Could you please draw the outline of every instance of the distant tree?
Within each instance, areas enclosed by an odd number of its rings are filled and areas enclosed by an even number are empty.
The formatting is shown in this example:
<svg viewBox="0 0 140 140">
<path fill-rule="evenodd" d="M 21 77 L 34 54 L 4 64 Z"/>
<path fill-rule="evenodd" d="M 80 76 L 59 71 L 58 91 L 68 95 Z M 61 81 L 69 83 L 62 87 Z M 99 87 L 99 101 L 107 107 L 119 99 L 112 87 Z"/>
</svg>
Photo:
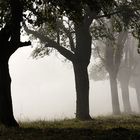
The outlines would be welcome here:
<svg viewBox="0 0 140 140">
<path fill-rule="evenodd" d="M 126 45 L 124 49 L 124 53 L 120 67 L 118 75 L 118 80 L 119 80 L 121 85 L 122 91 L 123 92 L 125 93 L 123 99 L 124 104 L 126 104 L 125 106 L 127 107 L 125 111 L 126 113 L 130 113 L 129 110 L 129 106 L 128 106 L 126 101 L 128 98 L 128 93 L 127 95 L 129 89 L 128 87 L 134 88 L 136 91 L 137 100 L 138 104 L 138 109 L 140 113 L 140 92 L 139 87 L 140 75 L 139 71 L 140 63 L 140 57 L 137 51 L 138 40 L 131 35 L 133 34 L 129 34 Z"/>
<path fill-rule="evenodd" d="M 134 56 L 133 54 L 135 47 L 133 43 L 132 36 L 131 34 L 128 34 L 127 40 L 125 44 L 125 46 L 123 50 L 123 54 L 119 70 L 117 78 L 119 80 L 122 93 L 122 97 L 124 108 L 124 113 L 132 113 L 130 102 L 129 95 L 129 83 L 132 76 L 132 73 L 135 68 Z"/>
<path fill-rule="evenodd" d="M 94 23 L 95 24 L 92 32 L 94 39 L 100 40 L 101 43 L 96 43 L 95 45 L 96 53 L 97 53 L 100 60 L 107 71 L 109 75 L 110 84 L 112 101 L 113 113 L 114 114 L 120 114 L 120 108 L 118 95 L 117 80 L 117 76 L 119 69 L 122 57 L 124 45 L 126 41 L 127 37 L 127 30 L 124 29 L 119 20 L 116 16 L 111 17 L 113 18 L 107 19 L 101 19 Z M 98 40 L 97 42 L 99 42 Z"/>
<path fill-rule="evenodd" d="M 102 63 L 102 66 L 105 66 L 106 69 L 109 73 L 111 88 L 112 98 L 113 112 L 116 114 L 115 112 L 120 112 L 119 105 L 117 86 L 117 82 L 116 80 L 120 65 L 123 53 L 123 48 L 124 48 L 127 37 L 127 30 L 130 32 L 136 32 L 138 31 L 136 27 L 137 27 L 139 19 L 139 14 L 137 13 L 139 10 L 139 5 L 136 6 L 136 3 L 133 1 L 122 1 L 121 4 L 120 9 L 126 9 L 120 13 L 116 14 L 116 15 L 112 21 L 110 18 L 109 29 L 106 23 L 109 21 L 107 20 L 100 20 L 97 24 L 97 25 L 96 29 L 94 25 L 93 35 L 97 41 L 98 40 L 100 39 L 106 47 L 104 48 L 100 46 L 100 49 L 99 47 L 95 45 L 96 47 L 95 49 L 99 56 Z M 126 80 L 122 77 L 124 77 L 126 73 L 121 77 L 120 75 L 121 82 L 122 94 L 123 99 L 124 107 L 125 112 L 131 112 L 130 102 L 129 98 L 128 83 L 129 75 Z M 104 54 L 103 56 L 103 53 L 102 55 L 100 50 L 103 50 Z M 116 43 L 116 41 L 118 35 L 118 39 Z M 116 97 L 112 97 L 115 95 L 116 95 Z M 114 80 L 110 80 L 112 79 L 114 79 Z M 132 12 L 127 12 L 130 11 Z M 115 107 L 116 104 L 116 109 Z"/>
<path fill-rule="evenodd" d="M 140 75 L 139 71 L 140 65 L 140 56 L 137 51 L 138 41 L 137 39 L 132 36 L 130 36 L 127 44 L 130 45 L 127 47 L 129 48 L 125 50 L 126 55 L 127 56 L 123 58 L 126 58 L 121 62 L 125 63 L 125 67 L 124 69 L 120 69 L 121 72 L 123 70 L 124 71 L 121 75 L 123 74 L 125 76 L 130 78 L 128 79 L 127 77 L 130 87 L 135 89 L 137 98 L 138 106 L 138 110 L 140 114 L 140 89 L 139 91 L 140 87 L 139 89 Z M 123 67 L 123 64 L 122 65 Z"/>
</svg>

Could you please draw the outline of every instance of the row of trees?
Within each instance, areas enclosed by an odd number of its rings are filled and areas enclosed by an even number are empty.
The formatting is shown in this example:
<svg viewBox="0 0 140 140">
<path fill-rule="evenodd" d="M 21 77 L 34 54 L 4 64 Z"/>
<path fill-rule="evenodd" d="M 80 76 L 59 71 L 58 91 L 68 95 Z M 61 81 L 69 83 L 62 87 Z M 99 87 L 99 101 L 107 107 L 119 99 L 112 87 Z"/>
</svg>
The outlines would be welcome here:
<svg viewBox="0 0 140 140">
<path fill-rule="evenodd" d="M 98 39 L 99 38 L 106 42 L 105 56 L 106 60 L 105 65 L 106 68 L 109 73 L 111 84 L 112 97 L 113 111 L 115 114 L 119 114 L 120 110 L 118 101 L 118 97 L 116 85 L 116 79 L 122 56 L 121 57 L 125 41 L 126 41 L 127 32 L 132 32 L 135 36 L 139 37 L 139 8 L 140 6 L 137 0 L 131 1 L 120 1 L 112 0 L 110 1 L 106 0 L 102 1 L 98 0 L 93 0 L 89 1 L 81 0 L 74 1 L 74 0 L 69 1 L 49 0 L 8 0 L 6 1 L 1 1 L 1 10 L 1 23 L 10 22 L 10 29 L 13 29 L 10 34 L 11 41 L 13 40 L 12 46 L 9 48 L 13 50 L 8 56 L 5 52 L 3 57 L 6 56 L 10 57 L 10 56 L 20 45 L 20 35 L 21 23 L 27 33 L 32 35 L 40 39 L 41 43 L 45 44 L 44 47 L 36 48 L 34 52 L 34 56 L 43 55 L 48 53 L 55 49 L 67 59 L 72 62 L 75 76 L 76 98 L 76 118 L 83 120 L 87 120 L 91 118 L 89 114 L 89 78 L 87 69 L 90 62 L 91 52 L 93 44 L 92 40 L 94 38 Z M 12 108 L 11 96 L 10 92 L 10 88 L 4 88 L 9 90 L 7 91 L 2 91 L 0 94 L 6 98 L 4 100 L 0 98 L 2 110 L 0 114 L 5 120 L 4 122 L 0 116 L 0 121 L 1 120 L 5 125 L 13 126 L 18 126 L 13 116 L 13 112 L 12 111 L 7 114 L 7 109 Z M 7 68 L 7 72 L 4 74 L 9 77 L 8 64 L 8 59 L 6 60 Z M 2 46 L 2 48 L 6 48 L 9 46 L 7 44 Z M 116 43 L 116 39 L 115 35 L 117 34 L 118 41 Z M 10 82 L 4 84 L 10 86 Z M 99 25 L 99 28 L 96 28 L 96 25 Z M 3 80 L 1 77 L 0 81 L 3 82 Z M 6 96 L 7 92 L 10 96 Z M 29 42 L 24 45 L 29 45 Z M 2 107 L 5 104 L 6 104 L 6 107 Z M 12 117 L 11 120 L 7 117 Z M 7 82 L 11 80 L 6 79 Z M 8 103 L 7 99 L 11 101 Z M 12 18 L 6 18 L 10 16 Z M 0 63 L 3 64 L 3 60 Z M 19 8 L 17 11 L 17 7 Z"/>
<path fill-rule="evenodd" d="M 139 97 L 140 96 L 139 91 L 139 75 L 140 77 L 139 70 L 139 55 L 137 52 L 138 41 L 130 34 L 127 34 L 127 37 L 125 34 L 125 43 L 122 44 L 123 48 L 123 49 L 119 57 L 120 61 L 116 76 L 115 77 L 114 83 L 113 85 L 112 80 L 109 72 L 107 68 L 111 69 L 112 67 L 112 65 L 107 65 L 106 67 L 107 62 L 111 60 L 106 57 L 106 54 L 108 47 L 105 42 L 96 42 L 94 50 L 93 57 L 96 61 L 97 58 L 98 62 L 95 64 L 93 64 L 90 70 L 90 78 L 96 81 L 100 80 L 104 80 L 109 79 L 110 83 L 111 90 L 112 104 L 113 110 L 113 114 L 118 114 L 122 113 L 120 111 L 119 97 L 118 99 L 118 83 L 119 83 L 122 93 L 122 97 L 124 109 L 124 113 L 132 113 L 131 105 L 129 97 L 129 86 L 132 86 L 130 87 L 135 88 L 138 102 L 138 109 L 140 106 L 139 107 L 140 102 Z M 112 57 L 112 59 L 115 58 L 116 54 L 115 48 L 112 45 L 111 49 L 113 49 L 114 57 Z M 113 98 L 118 100 L 117 104 L 114 104 L 113 102 Z M 114 95 L 113 93 L 114 91 L 117 95 L 117 98 L 112 95 Z M 114 84 L 115 88 L 113 92 L 112 93 L 113 86 Z M 116 108 L 119 109 L 119 112 L 117 113 L 116 112 Z M 121 40 L 124 39 L 122 36 Z M 111 52 L 110 55 L 112 54 Z"/>
</svg>

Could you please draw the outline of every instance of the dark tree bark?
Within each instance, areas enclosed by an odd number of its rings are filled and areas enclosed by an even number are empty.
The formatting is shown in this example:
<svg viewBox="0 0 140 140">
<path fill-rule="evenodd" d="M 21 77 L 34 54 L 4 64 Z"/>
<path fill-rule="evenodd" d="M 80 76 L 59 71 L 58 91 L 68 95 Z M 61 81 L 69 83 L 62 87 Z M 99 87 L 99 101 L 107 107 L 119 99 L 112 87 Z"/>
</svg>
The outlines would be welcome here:
<svg viewBox="0 0 140 140">
<path fill-rule="evenodd" d="M 113 114 L 116 115 L 120 115 L 121 114 L 119 102 L 118 92 L 117 81 L 116 77 L 113 73 L 109 73 L 110 81 L 111 92 L 112 104 Z"/>
<path fill-rule="evenodd" d="M 13 113 L 12 102 L 11 93 L 11 89 L 10 84 L 11 86 L 11 81 L 9 73 L 8 61 L 0 61 L 0 121 L 5 125 L 9 127 L 11 126 L 16 127 L 18 127 L 19 126 L 14 117 Z"/>
<path fill-rule="evenodd" d="M 13 114 L 13 110 L 11 94 L 11 80 L 9 72 L 9 67 L 8 62 L 10 57 L 16 50 L 15 46 L 12 46 L 11 42 L 9 42 L 5 40 L 5 36 L 1 37 L 2 33 L 0 36 L 0 43 L 2 43 L 2 46 L 0 46 L 2 49 L 1 53 L 0 54 L 0 120 L 5 126 L 12 127 L 19 127 L 19 126 L 15 119 Z M 30 42 L 21 42 L 18 44 L 20 48 L 21 47 L 25 45 L 30 45 Z M 1 40 L 2 39 L 4 40 Z"/>
<path fill-rule="evenodd" d="M 76 37 L 76 42 L 75 57 L 75 61 L 73 61 L 74 72 L 75 76 L 76 96 L 77 101 L 76 102 L 76 118 L 83 120 L 87 120 L 91 119 L 89 111 L 89 80 L 88 71 L 87 69 L 90 61 L 91 53 L 91 38 L 92 40 L 89 30 L 89 26 L 86 22 L 81 24 L 75 25 Z"/>
<path fill-rule="evenodd" d="M 89 80 L 88 76 L 87 67 L 81 64 L 75 63 L 73 63 L 75 78 L 76 94 L 76 118 L 82 120 L 87 120 L 91 119 L 90 115 L 89 114 Z"/>
<path fill-rule="evenodd" d="M 26 45 L 30 45 L 30 42 L 26 42 L 24 43 L 20 42 L 20 23 L 22 20 L 22 16 L 23 8 L 21 3 L 20 0 L 10 0 L 11 12 L 11 19 L 9 24 L 5 24 L 7 25 L 0 31 L 0 46 L 1 50 L 0 57 L 0 120 L 5 126 L 10 127 L 19 127 L 19 125 L 15 119 L 13 114 L 13 110 L 11 94 L 11 79 L 9 73 L 9 69 L 8 62 L 11 55 L 16 51 L 18 47 L 21 47 Z"/>
<path fill-rule="evenodd" d="M 1 48 L 2 50 L 0 60 L 0 99 L 0 120 L 5 126 L 12 127 L 17 127 L 19 126 L 14 117 L 13 113 L 12 100 L 11 95 L 11 91 L 10 84 L 11 86 L 11 81 L 9 73 L 8 61 L 10 57 L 15 51 L 18 47 L 20 40 L 20 25 L 22 14 L 22 9 L 23 11 L 21 4 L 19 0 L 12 0 L 10 1 L 11 11 L 11 18 L 10 25 L 6 26 L 1 32 Z M 10 38 L 10 42 L 9 40 Z"/>
<path fill-rule="evenodd" d="M 11 90 L 10 85 L 11 87 L 11 81 L 9 73 L 9 70 L 8 61 L 10 57 L 14 52 L 16 50 L 14 46 L 13 48 L 11 41 L 10 43 L 9 38 L 11 37 L 11 33 L 9 25 L 6 25 L 0 32 L 0 41 L 1 45 L 0 46 L 1 50 L 0 57 L 0 121 L 6 126 L 10 127 L 10 126 L 14 127 L 18 127 L 19 126 L 15 119 L 13 114 L 12 101 L 11 94 Z"/>
</svg>

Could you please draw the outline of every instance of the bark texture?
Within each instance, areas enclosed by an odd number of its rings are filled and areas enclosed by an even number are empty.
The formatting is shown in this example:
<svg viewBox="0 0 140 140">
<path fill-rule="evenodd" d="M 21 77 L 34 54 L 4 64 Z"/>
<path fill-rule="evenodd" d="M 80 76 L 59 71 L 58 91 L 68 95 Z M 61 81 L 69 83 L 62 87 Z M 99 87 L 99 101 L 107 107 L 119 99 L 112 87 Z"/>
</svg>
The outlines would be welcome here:
<svg viewBox="0 0 140 140">
<path fill-rule="evenodd" d="M 91 119 L 90 115 L 89 114 L 89 80 L 88 76 L 87 67 L 85 66 L 81 66 L 83 65 L 75 63 L 73 64 L 75 77 L 76 94 L 76 118 L 83 120 L 87 120 Z"/>
</svg>

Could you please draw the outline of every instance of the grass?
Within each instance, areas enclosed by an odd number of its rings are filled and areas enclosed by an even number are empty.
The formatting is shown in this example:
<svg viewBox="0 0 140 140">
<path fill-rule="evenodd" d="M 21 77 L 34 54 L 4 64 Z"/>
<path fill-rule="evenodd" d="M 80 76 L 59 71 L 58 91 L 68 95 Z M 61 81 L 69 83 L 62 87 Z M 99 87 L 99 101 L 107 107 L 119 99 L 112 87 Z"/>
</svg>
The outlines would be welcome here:
<svg viewBox="0 0 140 140">
<path fill-rule="evenodd" d="M 13 128 L 5 128 L 5 127 L 1 125 L 0 128 L 0 140 L 140 140 L 140 116 L 132 115 L 128 116 L 122 115 L 124 116 L 118 116 L 98 117 L 93 119 L 95 120 L 89 121 L 79 121 L 74 119 L 70 120 L 67 119 L 63 120 L 48 121 L 44 121 L 24 122 L 20 122 L 21 127 L 17 129 Z"/>
</svg>

